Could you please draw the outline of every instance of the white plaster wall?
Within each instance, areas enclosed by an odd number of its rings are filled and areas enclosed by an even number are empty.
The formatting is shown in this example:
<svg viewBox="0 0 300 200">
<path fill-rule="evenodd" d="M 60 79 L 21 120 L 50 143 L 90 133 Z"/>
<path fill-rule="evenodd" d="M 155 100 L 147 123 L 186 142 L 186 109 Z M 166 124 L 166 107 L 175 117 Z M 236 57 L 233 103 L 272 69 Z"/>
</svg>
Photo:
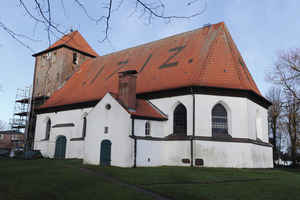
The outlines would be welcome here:
<svg viewBox="0 0 300 200">
<path fill-rule="evenodd" d="M 181 103 L 186 107 L 187 111 L 187 135 L 192 135 L 193 125 L 192 123 L 193 119 L 193 100 L 192 95 L 182 95 L 184 96 L 179 96 L 166 98 L 158 99 L 151 100 L 151 104 L 152 103 L 164 113 L 168 116 L 168 119 L 165 124 L 165 130 L 164 137 L 169 135 L 173 133 L 173 113 L 177 105 Z"/>
<path fill-rule="evenodd" d="M 254 168 L 273 168 L 273 149 L 270 147 L 261 146 L 257 145 L 253 145 L 252 153 L 253 167 Z"/>
<path fill-rule="evenodd" d="M 110 140 L 112 144 L 111 149 L 111 165 L 115 166 L 126 167 L 133 167 L 133 140 L 128 136 L 131 135 L 131 120 L 130 116 L 123 108 L 108 92 L 103 99 L 97 104 L 87 117 L 87 134 L 85 140 L 85 146 L 83 160 L 85 164 L 89 164 L 100 165 L 100 147 L 101 141 L 106 140 L 104 139 Z M 111 105 L 110 111 L 105 108 L 107 104 Z M 108 133 L 104 133 L 105 127 L 108 127 Z"/>
<path fill-rule="evenodd" d="M 226 109 L 228 114 L 228 126 L 229 133 L 232 137 L 241 138 L 248 138 L 248 126 L 247 99 L 245 98 L 208 95 L 197 94 L 195 97 L 195 136 L 205 136 L 210 137 L 212 136 L 211 121 L 211 113 L 212 109 L 217 103 L 221 103 Z M 186 107 L 187 111 L 187 135 L 192 135 L 193 107 L 193 95 L 186 95 L 174 97 L 151 100 L 151 102 L 166 114 L 167 114 L 169 119 L 166 123 L 166 128 L 165 137 L 173 132 L 173 112 L 176 106 L 181 102 Z"/>
<path fill-rule="evenodd" d="M 197 140 L 194 144 L 194 151 L 195 149 L 194 159 L 200 158 L 204 160 L 204 167 L 217 167 L 240 168 L 273 168 L 272 153 L 272 148 L 253 144 L 249 143 L 243 143 L 223 142 L 201 141 Z"/>
<path fill-rule="evenodd" d="M 166 141 L 165 144 L 165 152 L 166 150 L 165 157 L 165 165 L 172 166 L 188 166 L 192 165 L 190 163 L 186 163 L 186 164 L 182 162 L 182 159 L 191 159 L 191 147 L 190 149 L 191 142 L 189 141 Z"/>
<path fill-rule="evenodd" d="M 261 122 L 262 128 L 261 126 L 262 134 L 262 138 L 258 138 L 260 139 L 264 142 L 269 143 L 268 132 L 268 126 L 267 109 L 249 100 L 247 100 L 247 104 L 248 120 L 248 130 L 249 138 L 252 139 L 256 140 L 257 136 L 256 131 L 256 114 L 257 110 L 260 114 L 261 118 Z"/>
<path fill-rule="evenodd" d="M 194 153 L 195 159 L 199 158 L 204 160 L 204 167 L 213 167 L 246 168 L 252 168 L 252 144 L 246 143 L 238 143 L 224 142 L 202 141 L 195 141 L 194 145 L 195 155 Z"/>
<path fill-rule="evenodd" d="M 216 104 L 220 103 L 224 106 L 227 111 L 228 119 L 228 130 L 229 134 L 233 137 L 242 138 L 248 138 L 247 131 L 247 119 L 246 100 L 245 98 L 231 97 L 222 96 L 206 95 L 195 95 L 196 102 L 195 109 L 195 117 L 196 121 L 195 128 L 195 136 L 205 136 L 212 137 L 212 123 L 211 117 L 212 117 L 211 113 L 213 108 Z"/>
<path fill-rule="evenodd" d="M 150 137 L 154 137 L 163 138 L 165 134 L 165 129 L 166 121 L 161 121 L 147 120 L 135 119 L 134 126 L 134 131 L 136 136 L 145 136 L 145 125 L 148 121 L 150 124 L 151 128 L 150 135 L 151 133 Z"/>
<path fill-rule="evenodd" d="M 66 149 L 66 158 L 83 158 L 84 141 L 70 141 L 70 139 L 75 138 L 81 137 L 82 135 L 83 118 L 81 116 L 89 112 L 92 108 L 87 108 L 85 109 L 78 109 L 74 110 L 64 111 L 53 113 L 38 114 L 37 116 L 36 129 L 34 143 L 34 149 L 41 150 L 42 156 L 53 158 L 55 149 L 55 143 L 56 139 L 60 136 L 65 136 L 67 140 Z M 44 140 L 45 138 L 46 125 L 49 118 L 51 121 L 51 127 L 50 133 L 49 140 Z M 57 124 L 64 124 L 66 123 L 73 123 L 75 127 L 63 127 L 51 128 L 54 126 Z"/>
<path fill-rule="evenodd" d="M 163 141 L 143 140 L 137 140 L 137 153 L 136 162 L 137 166 L 161 166 L 165 164 L 165 155 L 164 157 L 165 152 L 164 147 L 165 149 L 165 142 Z"/>
</svg>

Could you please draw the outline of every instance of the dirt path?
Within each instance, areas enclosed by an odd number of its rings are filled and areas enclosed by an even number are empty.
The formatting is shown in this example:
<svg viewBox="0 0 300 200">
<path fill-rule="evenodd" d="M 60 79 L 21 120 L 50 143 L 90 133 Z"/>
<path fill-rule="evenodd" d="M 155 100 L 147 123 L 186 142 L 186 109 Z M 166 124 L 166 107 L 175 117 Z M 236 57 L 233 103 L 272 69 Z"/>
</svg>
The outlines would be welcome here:
<svg viewBox="0 0 300 200">
<path fill-rule="evenodd" d="M 73 169 L 79 171 L 94 175 L 105 180 L 115 183 L 120 185 L 134 190 L 145 194 L 152 197 L 156 199 L 163 200 L 171 200 L 171 198 L 166 197 L 162 195 L 151 191 L 143 188 L 136 185 L 131 184 L 124 182 L 123 182 L 116 178 L 103 174 L 90 170 L 82 168 L 69 165 L 59 165 L 61 166 Z"/>
</svg>

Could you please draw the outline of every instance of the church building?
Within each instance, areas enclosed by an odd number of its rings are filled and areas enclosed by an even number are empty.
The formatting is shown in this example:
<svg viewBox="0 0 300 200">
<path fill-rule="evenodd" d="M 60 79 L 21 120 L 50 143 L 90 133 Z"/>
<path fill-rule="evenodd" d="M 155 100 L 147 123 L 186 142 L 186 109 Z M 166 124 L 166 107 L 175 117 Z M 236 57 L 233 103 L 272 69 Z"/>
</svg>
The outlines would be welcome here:
<svg viewBox="0 0 300 200">
<path fill-rule="evenodd" d="M 48 73 L 47 77 L 52 77 L 53 82 L 42 88 L 35 88 L 35 96 L 42 96 L 42 91 L 46 91 L 45 95 L 50 96 L 45 103 L 36 109 L 36 126 L 34 140 L 34 149 L 39 150 L 47 158 L 74 158 L 83 159 L 83 164 L 108 165 L 124 167 L 169 166 L 190 166 L 248 168 L 273 168 L 272 149 L 268 137 L 267 109 L 272 104 L 263 97 L 256 85 L 224 22 L 221 22 L 152 42 L 106 55 L 100 56 L 89 46 L 77 30 L 64 36 L 50 47 L 36 55 L 35 83 L 42 80 L 43 73 Z M 47 62 L 56 62 L 57 67 L 46 68 L 45 58 Z M 65 62 L 60 61 L 58 57 L 65 57 Z"/>
</svg>

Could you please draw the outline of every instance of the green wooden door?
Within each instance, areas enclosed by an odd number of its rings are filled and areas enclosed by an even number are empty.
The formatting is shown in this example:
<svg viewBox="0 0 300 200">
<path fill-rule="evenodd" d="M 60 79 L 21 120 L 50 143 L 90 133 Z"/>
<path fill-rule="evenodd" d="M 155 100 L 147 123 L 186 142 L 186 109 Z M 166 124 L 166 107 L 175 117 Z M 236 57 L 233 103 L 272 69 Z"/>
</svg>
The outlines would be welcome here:
<svg viewBox="0 0 300 200">
<path fill-rule="evenodd" d="M 111 163 L 111 145 L 112 143 L 108 140 L 104 140 L 101 142 L 100 155 L 100 165 L 110 165 Z"/>
<path fill-rule="evenodd" d="M 54 157 L 57 158 L 65 158 L 66 148 L 66 138 L 65 136 L 61 136 L 57 138 L 55 148 L 55 152 Z"/>
</svg>

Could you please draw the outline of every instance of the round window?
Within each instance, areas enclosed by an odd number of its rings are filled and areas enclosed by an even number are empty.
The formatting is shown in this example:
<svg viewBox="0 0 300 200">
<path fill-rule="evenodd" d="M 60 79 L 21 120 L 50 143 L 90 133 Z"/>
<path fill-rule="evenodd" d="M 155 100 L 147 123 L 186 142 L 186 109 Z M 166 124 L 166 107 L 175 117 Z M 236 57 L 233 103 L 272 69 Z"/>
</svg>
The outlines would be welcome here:
<svg viewBox="0 0 300 200">
<path fill-rule="evenodd" d="M 111 105 L 109 104 L 107 104 L 105 108 L 108 110 L 112 109 L 111 108 Z"/>
</svg>

